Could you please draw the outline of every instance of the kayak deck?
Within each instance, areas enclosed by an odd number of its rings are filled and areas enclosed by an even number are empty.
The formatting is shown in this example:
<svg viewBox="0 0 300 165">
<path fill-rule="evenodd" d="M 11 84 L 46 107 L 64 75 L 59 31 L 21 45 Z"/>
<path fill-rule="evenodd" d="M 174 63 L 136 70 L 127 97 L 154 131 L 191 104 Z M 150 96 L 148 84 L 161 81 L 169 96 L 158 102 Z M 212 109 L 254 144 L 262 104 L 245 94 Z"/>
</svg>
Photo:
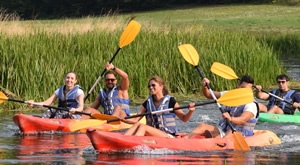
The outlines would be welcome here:
<svg viewBox="0 0 300 165">
<path fill-rule="evenodd" d="M 297 111 L 294 115 L 278 114 L 262 113 L 260 113 L 259 120 L 259 121 L 263 122 L 280 123 L 300 123 L 300 113 L 298 112 Z"/>
<path fill-rule="evenodd" d="M 17 114 L 13 116 L 13 120 L 15 124 L 19 127 L 21 133 L 24 134 L 46 134 L 58 132 L 68 133 L 75 132 L 82 132 L 82 133 L 86 132 L 87 128 L 92 128 L 97 130 L 108 131 L 119 130 L 128 128 L 132 126 L 132 125 L 124 123 L 119 124 L 115 125 L 106 123 L 106 120 L 90 119 L 83 120 L 71 119 L 52 119 L 42 118 L 30 115 L 22 114 Z M 84 126 L 79 130 L 74 131 L 70 129 L 73 126 L 78 124 L 80 124 Z"/>
<path fill-rule="evenodd" d="M 233 139 L 223 138 L 206 138 L 197 136 L 197 138 L 188 139 L 186 138 L 165 138 L 150 136 L 127 136 L 120 133 L 99 131 L 99 130 L 88 129 L 86 133 L 90 139 L 92 144 L 97 151 L 102 152 L 112 152 L 126 150 L 133 150 L 137 147 L 142 146 L 146 146 L 152 149 L 168 149 L 172 150 L 193 151 L 206 151 L 223 150 L 234 149 Z M 271 145 L 280 144 L 281 142 L 275 133 L 267 130 L 257 130 L 253 136 L 249 137 L 244 137 L 249 146 L 253 147 L 262 146 L 267 146 Z"/>
</svg>

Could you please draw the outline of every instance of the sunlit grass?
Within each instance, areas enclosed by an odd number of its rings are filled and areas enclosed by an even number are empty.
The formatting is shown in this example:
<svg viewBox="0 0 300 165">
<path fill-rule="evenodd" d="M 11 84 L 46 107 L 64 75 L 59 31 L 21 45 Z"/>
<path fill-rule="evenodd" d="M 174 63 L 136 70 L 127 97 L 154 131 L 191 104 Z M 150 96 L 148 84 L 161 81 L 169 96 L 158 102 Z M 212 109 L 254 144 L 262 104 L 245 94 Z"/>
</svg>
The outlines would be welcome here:
<svg viewBox="0 0 300 165">
<path fill-rule="evenodd" d="M 281 13 L 286 11 L 288 7 L 270 6 L 231 6 L 205 7 L 143 13 L 135 13 L 136 20 L 142 24 L 141 32 L 132 43 L 121 50 L 113 62 L 113 64 L 129 73 L 131 83 L 129 92 L 133 103 L 137 100 L 145 99 L 148 95 L 147 82 L 150 77 L 158 75 L 165 79 L 171 92 L 178 96 L 197 94 L 194 99 L 201 95 L 201 79 L 194 67 L 185 61 L 178 50 L 178 45 L 188 43 L 195 47 L 200 57 L 199 66 L 206 77 L 212 80 L 212 88 L 216 90 L 232 89 L 236 87 L 236 81 L 226 80 L 211 73 L 210 68 L 213 62 L 220 62 L 234 69 L 238 76 L 248 74 L 255 78 L 256 84 L 260 84 L 266 87 L 274 85 L 273 79 L 279 74 L 285 72 L 279 60 L 280 51 L 276 51 L 273 46 L 279 47 L 292 40 L 297 44 L 297 39 L 285 37 L 288 21 L 293 32 L 299 33 L 299 22 L 293 22 L 298 17 L 294 15 L 299 9 L 290 7 L 291 12 L 286 12 L 291 14 L 290 19 L 286 19 L 287 24 L 281 19 L 285 16 Z M 65 73 L 71 70 L 77 72 L 80 84 L 86 92 L 90 89 L 104 68 L 104 64 L 109 61 L 118 47 L 120 36 L 128 21 L 134 15 L 122 15 L 120 16 L 46 21 L 20 21 L 0 22 L 0 45 L 2 65 L 0 71 L 0 87 L 9 91 L 22 100 L 32 99 L 39 101 L 48 97 L 62 84 Z M 88 100 L 87 104 L 92 102 L 103 85 L 102 80 Z M 278 17 L 271 17 L 277 12 L 281 12 Z M 265 33 L 277 35 L 261 35 Z M 248 26 L 252 21 L 253 25 Z M 271 27 L 266 30 L 266 26 Z M 280 41 L 278 36 L 282 36 Z"/>
</svg>

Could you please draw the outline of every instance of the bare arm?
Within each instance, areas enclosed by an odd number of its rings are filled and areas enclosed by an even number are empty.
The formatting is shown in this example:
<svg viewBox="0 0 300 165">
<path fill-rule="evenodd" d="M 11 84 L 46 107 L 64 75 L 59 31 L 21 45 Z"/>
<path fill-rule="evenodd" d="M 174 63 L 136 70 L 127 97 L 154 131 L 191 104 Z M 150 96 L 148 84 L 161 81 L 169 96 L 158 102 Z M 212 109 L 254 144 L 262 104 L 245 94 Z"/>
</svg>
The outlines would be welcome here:
<svg viewBox="0 0 300 165">
<path fill-rule="evenodd" d="M 114 72 L 115 71 L 121 78 L 120 83 L 119 87 L 120 85 L 120 90 L 127 91 L 129 87 L 129 79 L 127 73 L 120 69 L 116 67 L 115 68 Z"/>
<path fill-rule="evenodd" d="M 58 98 L 56 94 L 54 92 L 54 94 L 44 101 L 42 102 L 38 102 L 38 104 L 49 105 L 51 104 Z"/>
<path fill-rule="evenodd" d="M 257 91 L 256 94 L 258 98 L 264 100 L 268 100 L 270 96 L 268 96 L 270 95 L 262 91 L 262 86 L 261 85 L 257 85 L 255 86 Z"/>
<path fill-rule="evenodd" d="M 205 97 L 209 99 L 213 99 L 213 97 L 210 92 L 208 88 L 207 89 L 207 84 L 211 84 L 210 83 L 209 79 L 205 78 L 202 80 L 202 92 Z M 213 91 L 214 94 L 217 99 L 221 97 L 221 93 L 216 91 Z"/>
<path fill-rule="evenodd" d="M 98 109 L 101 104 L 101 100 L 99 96 L 99 94 L 96 99 L 92 104 L 93 105 L 88 106 L 95 109 Z"/>
<path fill-rule="evenodd" d="M 184 122 L 187 122 L 191 117 L 195 109 L 194 103 L 190 103 L 189 106 L 188 110 L 189 108 L 189 110 L 186 114 L 180 109 L 174 111 L 178 118 Z M 179 107 L 179 105 L 177 102 L 174 107 L 174 108 Z"/>
<path fill-rule="evenodd" d="M 82 112 L 84 107 L 84 93 L 82 93 L 79 97 L 78 95 L 78 99 L 79 103 L 77 109 L 76 107 L 76 111 Z"/>
</svg>

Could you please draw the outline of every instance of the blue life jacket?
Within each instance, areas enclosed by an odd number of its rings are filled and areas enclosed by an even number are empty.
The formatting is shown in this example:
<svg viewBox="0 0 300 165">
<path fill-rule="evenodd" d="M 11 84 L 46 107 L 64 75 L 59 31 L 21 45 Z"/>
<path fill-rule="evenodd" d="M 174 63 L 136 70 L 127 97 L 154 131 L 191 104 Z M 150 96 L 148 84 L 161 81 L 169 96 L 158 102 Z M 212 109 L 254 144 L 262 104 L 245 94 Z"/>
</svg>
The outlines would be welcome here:
<svg viewBox="0 0 300 165">
<path fill-rule="evenodd" d="M 175 121 L 176 114 L 173 112 L 172 112 L 168 111 L 170 112 L 159 113 L 151 115 L 147 115 L 146 117 L 147 125 L 157 128 L 169 134 L 175 135 L 178 131 Z M 148 113 L 149 112 L 159 111 L 161 110 L 168 109 L 169 107 L 169 103 L 171 96 L 169 95 L 165 95 L 163 100 L 157 108 L 154 105 L 152 96 L 149 97 L 147 101 L 148 101 L 147 107 L 145 107 Z"/>
<path fill-rule="evenodd" d="M 101 100 L 101 104 L 104 109 L 104 114 L 112 115 L 113 113 L 113 111 L 116 105 L 119 105 L 125 112 L 127 116 L 130 116 L 130 100 L 128 99 L 122 99 L 118 97 L 118 94 L 119 88 L 120 87 L 116 86 L 107 94 L 106 95 L 105 88 L 102 88 L 99 93 L 99 96 Z"/>
<path fill-rule="evenodd" d="M 251 119 L 244 124 L 242 125 L 237 125 L 233 123 L 232 124 L 232 125 L 237 131 L 242 132 L 244 136 L 251 136 L 254 134 L 253 131 L 256 124 L 258 122 L 259 112 L 258 104 L 255 102 L 257 109 L 257 113 L 256 117 Z M 243 106 L 233 107 L 226 107 L 225 111 L 230 113 L 230 116 L 235 117 L 239 117 L 244 111 L 245 105 L 241 105 Z M 227 123 L 225 119 L 221 119 L 219 123 L 219 126 L 221 126 L 223 131 L 226 132 L 231 129 Z"/>
<path fill-rule="evenodd" d="M 289 90 L 283 98 L 285 101 L 282 101 L 280 101 L 280 104 L 276 104 L 279 107 L 285 112 L 283 113 L 289 114 L 293 114 L 295 109 L 295 108 L 291 107 L 293 106 L 288 104 L 285 102 L 286 101 L 288 102 L 292 103 L 292 101 L 293 101 L 291 97 L 294 92 L 297 92 L 294 90 Z M 272 96 L 270 96 L 269 102 L 267 106 L 269 110 L 273 105 L 274 107 L 276 99 L 276 98 Z M 271 93 L 277 96 L 280 96 L 281 93 L 279 89 L 273 89 Z"/>
<path fill-rule="evenodd" d="M 76 101 L 76 96 L 77 90 L 82 89 L 79 85 L 75 85 L 65 96 L 64 93 L 64 89 L 65 85 L 64 85 L 60 87 L 58 93 L 58 107 L 68 108 L 69 109 L 73 108 L 77 108 L 79 104 L 77 100 Z M 78 114 L 72 114 L 73 118 L 75 118 L 79 119 L 80 117 L 80 115 Z M 64 114 L 68 112 L 63 112 L 61 111 L 62 114 Z"/>
</svg>

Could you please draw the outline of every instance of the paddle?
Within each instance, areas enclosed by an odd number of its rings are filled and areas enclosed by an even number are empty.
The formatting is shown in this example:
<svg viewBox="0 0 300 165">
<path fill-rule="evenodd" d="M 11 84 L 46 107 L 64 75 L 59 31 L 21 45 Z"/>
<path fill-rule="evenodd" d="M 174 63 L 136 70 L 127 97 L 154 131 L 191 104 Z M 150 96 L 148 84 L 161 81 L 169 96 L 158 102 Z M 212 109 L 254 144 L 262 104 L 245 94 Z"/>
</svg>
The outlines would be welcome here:
<svg viewBox="0 0 300 165">
<path fill-rule="evenodd" d="M 185 44 L 178 46 L 178 47 L 182 55 L 186 61 L 194 66 L 197 70 L 201 78 L 203 79 L 205 78 L 200 69 L 198 65 L 199 57 L 198 53 L 197 52 L 194 47 L 190 44 Z M 241 150 L 245 151 L 250 150 L 250 148 L 246 141 L 241 133 L 236 131 L 232 125 L 232 124 L 227 118 L 226 120 L 227 124 L 228 124 L 232 131 L 234 138 L 234 148 L 237 150 Z M 210 88 L 209 84 L 205 84 L 214 100 L 216 100 L 216 98 L 211 88 Z M 218 106 L 221 112 L 221 113 L 225 113 L 223 109 L 219 103 L 217 103 Z M 237 95 L 239 96 L 241 93 Z M 253 98 L 252 102 L 254 100 Z"/>
<path fill-rule="evenodd" d="M 245 104 L 253 101 L 254 99 L 253 93 L 251 89 L 247 88 L 241 88 L 237 89 L 234 89 L 227 92 L 223 95 L 217 100 L 212 101 L 203 103 L 196 103 L 195 106 L 200 106 L 209 104 L 218 103 L 228 106 L 237 106 Z M 96 122 L 90 121 L 80 121 L 72 125 L 68 128 L 72 131 L 81 130 L 79 129 L 91 127 L 106 123 L 115 124 L 120 124 L 121 122 L 119 118 L 115 118 L 110 120 L 100 122 L 94 121 Z M 188 108 L 189 106 L 190 105 L 185 105 L 180 107 L 165 109 L 160 111 L 150 112 L 134 115 L 125 117 L 125 119 L 128 119 L 138 117 L 155 114 L 167 112 L 180 109 Z"/>
<path fill-rule="evenodd" d="M 113 119 L 117 117 L 109 115 L 101 114 L 93 114 L 82 112 L 75 112 L 78 114 L 87 115 L 95 119 L 104 120 Z M 0 104 L 6 101 L 10 101 L 17 102 L 21 103 L 28 104 L 28 101 L 12 99 L 13 98 L 8 98 L 4 93 L 0 92 Z M 35 106 L 37 106 L 49 108 L 60 110 L 67 111 L 69 111 L 69 109 L 60 107 L 51 106 L 42 104 L 34 103 L 32 104 Z"/>
<path fill-rule="evenodd" d="M 232 68 L 229 67 L 223 64 L 216 62 L 215 61 L 211 67 L 211 72 L 215 73 L 215 74 L 220 76 L 226 79 L 233 80 L 231 79 L 236 79 L 240 80 L 240 79 L 235 73 Z M 274 97 L 291 105 L 294 105 L 290 102 L 289 102 L 278 96 L 263 89 L 260 90 Z M 256 88 L 255 84 L 254 87 Z"/>
<path fill-rule="evenodd" d="M 112 62 L 118 53 L 121 49 L 122 48 L 127 45 L 131 43 L 135 38 L 139 32 L 141 27 L 141 25 L 137 22 L 133 20 L 131 20 L 125 29 L 120 38 L 119 45 L 118 49 L 117 50 L 113 56 L 110 60 L 109 63 L 113 63 Z M 105 67 L 103 71 L 96 81 L 89 91 L 84 100 L 85 102 L 87 99 L 98 83 L 99 82 L 106 71 L 106 69 Z"/>
</svg>

